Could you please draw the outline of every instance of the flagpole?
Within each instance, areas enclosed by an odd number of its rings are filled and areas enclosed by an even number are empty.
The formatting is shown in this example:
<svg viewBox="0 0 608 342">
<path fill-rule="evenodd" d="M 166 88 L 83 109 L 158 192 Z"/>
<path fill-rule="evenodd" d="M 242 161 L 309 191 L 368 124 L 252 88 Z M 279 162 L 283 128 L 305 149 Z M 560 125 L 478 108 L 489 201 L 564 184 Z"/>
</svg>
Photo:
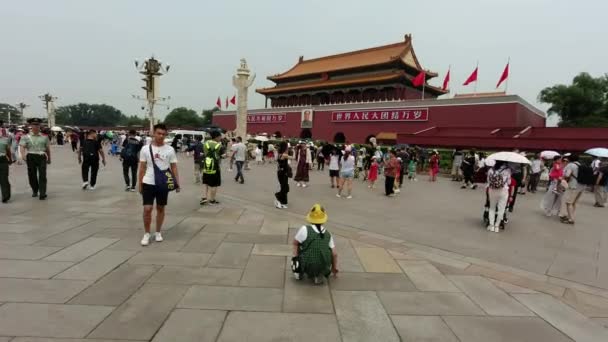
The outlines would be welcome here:
<svg viewBox="0 0 608 342">
<path fill-rule="evenodd" d="M 425 73 L 423 79 L 422 95 L 422 100 L 424 100 L 425 90 L 426 77 L 426 73 Z M 424 70 L 422 71 L 425 72 Z"/>
<path fill-rule="evenodd" d="M 507 65 L 509 69 L 509 74 L 506 80 L 505 85 L 505 95 L 507 94 L 508 90 L 508 86 L 510 75 L 510 56 L 508 57 L 508 61 Z"/>
<path fill-rule="evenodd" d="M 476 77 L 477 75 L 475 82 L 474 92 L 474 96 L 478 95 L 477 94 L 477 90 L 479 79 L 479 72 L 478 67 L 479 63 L 477 60 L 476 69 L 475 69 L 477 73 Z"/>
<path fill-rule="evenodd" d="M 448 94 L 452 93 L 451 91 L 450 80 L 448 80 L 447 88 Z M 449 74 L 451 78 L 451 63 L 448 68 L 448 76 Z"/>
</svg>

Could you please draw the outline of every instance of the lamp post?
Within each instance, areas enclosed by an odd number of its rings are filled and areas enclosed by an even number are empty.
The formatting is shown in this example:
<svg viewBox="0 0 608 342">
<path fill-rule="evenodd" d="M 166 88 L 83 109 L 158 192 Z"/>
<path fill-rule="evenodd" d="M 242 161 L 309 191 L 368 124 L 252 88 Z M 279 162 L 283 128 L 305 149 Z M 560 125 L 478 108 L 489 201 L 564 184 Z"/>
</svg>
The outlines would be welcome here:
<svg viewBox="0 0 608 342">
<path fill-rule="evenodd" d="M 40 95 L 39 98 L 43 101 L 45 108 L 47 112 L 47 123 L 50 129 L 51 128 L 55 126 L 55 114 L 53 104 L 53 102 L 58 98 L 53 96 L 49 93 L 45 93 L 47 94 Z"/>
<path fill-rule="evenodd" d="M 151 135 L 154 124 L 154 106 L 159 99 L 156 97 L 157 93 L 157 78 L 167 73 L 170 67 L 169 64 L 163 65 L 161 61 L 153 57 L 151 57 L 140 64 L 138 60 L 135 60 L 135 68 L 145 77 L 141 79 L 146 83 L 142 88 L 146 91 L 146 99 L 148 103 L 148 115 L 150 123 L 149 131 Z"/>
<path fill-rule="evenodd" d="M 22 102 L 21 102 L 17 104 L 18 109 L 19 108 L 21 116 L 21 120 L 25 119 L 24 118 L 24 110 L 27 106 L 28 107 L 30 106 Z M 11 119 L 9 113 L 9 117 L 8 119 L 10 124 Z"/>
</svg>

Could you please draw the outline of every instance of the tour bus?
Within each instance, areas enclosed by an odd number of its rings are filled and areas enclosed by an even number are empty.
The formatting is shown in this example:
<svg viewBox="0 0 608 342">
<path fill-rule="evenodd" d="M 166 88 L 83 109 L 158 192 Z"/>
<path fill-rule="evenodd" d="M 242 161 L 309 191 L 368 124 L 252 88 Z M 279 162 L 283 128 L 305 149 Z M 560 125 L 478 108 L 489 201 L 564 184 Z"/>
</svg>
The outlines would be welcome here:
<svg viewBox="0 0 608 342">
<path fill-rule="evenodd" d="M 170 145 L 173 141 L 174 137 L 180 134 L 182 138 L 190 137 L 191 140 L 194 141 L 196 136 L 202 136 L 204 142 L 207 133 L 205 131 L 187 130 L 181 130 L 177 129 L 179 130 L 172 130 L 170 131 L 165 139 L 165 143 Z M 180 140 L 178 143 L 178 149 L 182 149 L 182 144 Z"/>
</svg>

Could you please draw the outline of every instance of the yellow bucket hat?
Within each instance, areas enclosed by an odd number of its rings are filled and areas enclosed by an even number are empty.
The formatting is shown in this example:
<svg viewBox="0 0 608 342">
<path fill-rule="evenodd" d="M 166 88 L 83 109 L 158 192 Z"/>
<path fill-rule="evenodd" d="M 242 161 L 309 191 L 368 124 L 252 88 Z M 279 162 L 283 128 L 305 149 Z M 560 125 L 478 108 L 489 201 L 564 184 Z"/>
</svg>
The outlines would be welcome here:
<svg viewBox="0 0 608 342">
<path fill-rule="evenodd" d="M 314 204 L 307 216 L 307 219 L 309 223 L 316 224 L 323 224 L 327 222 L 328 217 L 326 213 L 324 208 L 319 204 Z"/>
</svg>

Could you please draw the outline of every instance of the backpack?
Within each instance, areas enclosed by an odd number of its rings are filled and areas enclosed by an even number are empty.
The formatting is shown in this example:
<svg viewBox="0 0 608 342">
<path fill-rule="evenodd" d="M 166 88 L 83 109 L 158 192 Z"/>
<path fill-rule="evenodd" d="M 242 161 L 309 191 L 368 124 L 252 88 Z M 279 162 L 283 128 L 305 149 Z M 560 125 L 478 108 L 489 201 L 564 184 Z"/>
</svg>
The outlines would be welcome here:
<svg viewBox="0 0 608 342">
<path fill-rule="evenodd" d="M 133 138 L 129 138 L 125 147 L 121 152 L 121 156 L 123 159 L 131 161 L 137 159 L 137 155 L 139 151 L 140 147 L 140 142 Z"/>
<path fill-rule="evenodd" d="M 500 189 L 504 187 L 505 183 L 505 181 L 503 175 L 498 171 L 494 171 L 488 178 L 490 188 L 496 189 Z"/>
<path fill-rule="evenodd" d="M 212 175 L 217 173 L 217 162 L 218 162 L 215 157 L 216 156 L 216 152 L 220 149 L 220 144 L 216 143 L 214 148 L 212 149 L 208 141 L 205 145 L 205 146 L 208 152 L 206 157 L 204 159 L 203 169 L 203 173 L 206 174 Z"/>
<path fill-rule="evenodd" d="M 301 249 L 298 256 L 300 262 L 301 272 L 306 274 L 310 278 L 321 276 L 327 276 L 331 273 L 332 259 L 332 252 L 329 247 L 329 243 L 332 235 L 326 231 L 323 233 L 323 237 L 314 230 L 312 226 L 306 226 L 307 232 L 307 238 L 301 245 Z"/>
<path fill-rule="evenodd" d="M 97 159 L 98 157 L 98 150 L 97 145 L 98 147 L 97 141 L 89 139 L 86 139 L 83 144 L 82 147 L 83 158 L 86 159 Z"/>
<path fill-rule="evenodd" d="M 574 163 L 578 166 L 578 177 L 574 177 L 574 175 L 572 175 L 577 181 L 579 183 L 585 185 L 594 185 L 596 180 L 593 170 L 590 166 L 586 165 L 582 165 L 581 163 L 577 162 Z"/>
</svg>

